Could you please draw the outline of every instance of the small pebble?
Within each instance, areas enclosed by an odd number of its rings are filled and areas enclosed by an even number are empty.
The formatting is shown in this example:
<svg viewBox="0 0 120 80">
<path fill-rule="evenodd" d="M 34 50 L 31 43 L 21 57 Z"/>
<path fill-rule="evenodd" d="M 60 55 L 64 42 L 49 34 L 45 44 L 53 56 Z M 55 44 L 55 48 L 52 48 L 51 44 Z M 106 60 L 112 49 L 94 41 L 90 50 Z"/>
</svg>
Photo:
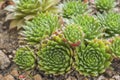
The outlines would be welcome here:
<svg viewBox="0 0 120 80">
<path fill-rule="evenodd" d="M 4 75 L 0 74 L 0 80 L 4 77 L 2 76 Z"/>
<path fill-rule="evenodd" d="M 20 79 L 24 79 L 27 78 L 23 75 L 19 75 L 18 79 L 19 78 Z"/>
<path fill-rule="evenodd" d="M 108 77 L 112 77 L 114 75 L 114 71 L 110 69 L 107 69 L 104 75 L 104 76 Z"/>
<path fill-rule="evenodd" d="M 74 77 L 70 76 L 65 80 L 78 80 Z"/>
<path fill-rule="evenodd" d="M 101 76 L 99 76 L 97 80 L 107 80 L 109 79 L 105 78 L 102 74 Z"/>
<path fill-rule="evenodd" d="M 9 59 L 4 53 L 4 51 L 3 53 L 0 49 L 0 69 L 4 69 L 7 68 L 10 64 L 11 63 Z"/>
<path fill-rule="evenodd" d="M 42 77 L 38 74 L 37 73 L 34 77 L 34 80 L 42 80 Z"/>
<path fill-rule="evenodd" d="M 111 80 L 117 80 L 113 78 L 110 78 L 112 79 L 108 79 Z"/>
<path fill-rule="evenodd" d="M 18 71 L 16 70 L 18 69 L 14 69 L 9 73 L 12 75 L 16 77 L 20 76 L 19 75 Z"/>
<path fill-rule="evenodd" d="M 15 54 L 16 52 L 17 51 L 13 50 L 12 53 Z"/>
<path fill-rule="evenodd" d="M 11 55 L 9 55 L 9 58 L 13 58 L 13 56 Z"/>
</svg>

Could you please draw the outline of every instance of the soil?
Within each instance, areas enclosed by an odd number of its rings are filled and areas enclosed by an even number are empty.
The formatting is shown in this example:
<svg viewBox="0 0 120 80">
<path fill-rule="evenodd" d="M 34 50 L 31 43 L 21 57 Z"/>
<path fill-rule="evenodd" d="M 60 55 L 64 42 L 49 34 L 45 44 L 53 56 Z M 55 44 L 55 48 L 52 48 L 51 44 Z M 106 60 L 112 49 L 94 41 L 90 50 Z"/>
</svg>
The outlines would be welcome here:
<svg viewBox="0 0 120 80">
<path fill-rule="evenodd" d="M 15 52 L 19 45 L 18 42 L 19 41 L 18 38 L 18 32 L 20 32 L 15 29 L 9 30 L 9 25 L 10 21 L 5 21 L 5 18 L 8 13 L 7 11 L 1 10 L 0 13 L 0 50 L 4 52 L 9 58 L 11 62 L 11 64 L 4 70 L 0 70 L 0 75 L 6 76 L 7 75 L 11 73 L 12 69 L 16 69 L 16 67 L 19 74 L 19 75 L 23 75 L 28 77 L 24 80 L 34 80 L 33 77 L 30 77 L 35 75 L 38 74 L 39 74 L 41 78 L 41 80 L 120 80 L 120 63 L 120 59 L 114 59 L 111 65 L 111 67 L 114 69 L 110 69 L 106 70 L 106 72 L 97 77 L 86 77 L 81 75 L 76 71 L 73 69 L 74 70 L 69 73 L 64 75 L 53 76 L 55 75 L 46 75 L 41 71 L 40 71 L 37 69 L 30 71 L 27 72 L 19 70 L 17 66 L 16 66 L 12 60 L 14 59 L 12 59 L 15 53 Z M 13 75 L 14 76 L 14 80 L 18 80 L 19 79 L 18 75 L 17 77 Z M 119 77 L 119 78 L 117 77 L 118 78 L 114 78 L 117 74 Z"/>
<path fill-rule="evenodd" d="M 10 21 L 7 21 L 6 23 L 5 19 L 7 12 L 2 10 L 0 12 L 0 50 L 4 52 L 8 57 L 11 55 L 13 56 L 15 54 L 13 54 L 16 49 L 17 49 L 18 45 L 18 39 L 17 38 L 18 34 L 16 30 L 11 30 L 10 32 L 9 27 L 9 25 Z M 11 71 L 9 70 L 11 66 L 13 63 L 11 58 L 10 57 L 11 62 L 10 66 L 6 69 L 4 70 L 0 70 L 0 73 L 3 74 L 8 73 L 6 72 Z"/>
<path fill-rule="evenodd" d="M 4 51 L 2 52 L 5 52 L 7 54 L 12 54 L 12 52 L 14 49 L 15 51 L 18 46 L 18 38 L 17 40 L 18 32 L 17 34 L 18 31 L 14 29 L 13 30 L 9 30 L 9 25 L 10 21 L 5 21 L 5 17 L 7 13 L 6 11 L 0 11 L 1 12 L 0 17 L 0 49 Z"/>
</svg>

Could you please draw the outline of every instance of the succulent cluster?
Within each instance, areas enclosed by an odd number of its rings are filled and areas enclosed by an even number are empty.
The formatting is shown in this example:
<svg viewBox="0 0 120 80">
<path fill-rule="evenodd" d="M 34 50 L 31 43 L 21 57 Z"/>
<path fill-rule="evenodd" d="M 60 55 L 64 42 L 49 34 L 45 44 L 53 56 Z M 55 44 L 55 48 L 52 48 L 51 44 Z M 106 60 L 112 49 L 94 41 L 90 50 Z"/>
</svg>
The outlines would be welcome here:
<svg viewBox="0 0 120 80">
<path fill-rule="evenodd" d="M 27 23 L 24 27 L 24 31 L 22 33 L 23 36 L 25 36 L 25 40 L 31 44 L 39 43 L 44 39 L 47 37 L 48 37 L 59 28 L 60 28 L 60 25 L 59 20 L 57 15 L 54 15 L 50 13 L 42 13 L 40 14 L 35 18 L 31 21 L 27 22 Z"/>
<path fill-rule="evenodd" d="M 40 70 L 42 70 L 46 72 L 46 74 L 63 74 L 69 71 L 70 71 L 72 64 L 72 59 L 71 57 L 73 52 L 71 48 L 63 43 L 62 39 L 57 36 L 58 37 L 54 37 L 51 41 L 50 39 L 48 42 L 42 44 L 42 48 L 41 49 L 38 53 L 38 55 L 40 59 L 38 63 L 39 65 Z"/>
<path fill-rule="evenodd" d="M 22 16 L 29 18 L 32 18 L 28 15 L 36 15 L 33 19 L 29 21 L 25 21 L 26 23 L 23 27 L 20 32 L 22 39 L 25 39 L 22 41 L 26 41 L 26 44 L 22 45 L 23 46 L 29 46 L 27 47 L 21 47 L 17 50 L 16 55 L 14 58 L 14 62 L 22 69 L 29 70 L 29 69 L 33 69 L 35 67 L 39 68 L 39 70 L 45 72 L 45 74 L 56 74 L 54 75 L 64 74 L 74 69 L 79 72 L 83 75 L 88 76 L 97 76 L 102 73 L 108 68 L 109 68 L 111 63 L 112 59 L 117 58 L 115 57 L 120 58 L 120 51 L 119 49 L 120 39 L 119 37 L 115 37 L 116 33 L 118 36 L 120 33 L 119 23 L 120 19 L 120 14 L 116 13 L 112 13 L 112 12 L 104 14 L 98 17 L 95 17 L 99 15 L 91 15 L 88 13 L 84 14 L 86 10 L 87 6 L 87 4 L 83 3 L 80 1 L 68 1 L 63 4 L 63 14 L 54 14 L 54 9 L 55 11 L 58 9 L 56 5 L 60 1 L 58 0 L 28 0 L 30 1 L 25 0 L 21 0 L 17 5 L 16 11 L 23 14 L 18 14 L 20 15 L 16 18 L 21 18 L 22 20 Z M 100 5 L 99 9 L 102 10 L 110 10 L 107 8 L 111 8 L 111 1 L 105 0 L 104 0 L 102 4 L 99 4 L 103 1 L 101 0 L 97 0 L 97 1 L 96 5 Z M 110 40 L 111 40 L 112 37 L 112 41 L 109 41 L 109 39 L 103 36 L 103 34 L 109 36 Z M 65 20 L 71 21 L 71 23 L 67 23 L 67 25 Z M 34 50 L 33 51 L 29 48 L 33 48 Z M 104 5 L 108 7 L 103 8 Z M 106 5 L 104 4 L 109 3 Z M 34 2 L 34 7 L 33 5 Z"/>
<path fill-rule="evenodd" d="M 110 56 L 111 57 L 109 53 L 106 52 L 106 46 L 102 40 L 98 40 L 96 39 L 91 41 L 90 41 L 88 45 L 87 46 L 85 45 L 80 46 L 82 47 L 77 48 L 77 52 L 76 53 L 77 55 L 75 59 L 76 59 L 76 67 L 79 72 L 86 76 L 92 75 L 90 76 L 96 76 L 101 73 L 105 72 L 106 68 L 109 67 L 110 63 L 111 64 L 110 58 L 111 60 Z"/>
<path fill-rule="evenodd" d="M 93 16 L 87 15 L 76 15 L 78 16 L 74 17 L 73 18 L 74 23 L 79 25 L 82 29 L 85 34 L 85 38 L 86 40 L 90 40 L 96 38 L 98 38 L 102 36 L 103 28 L 100 23 L 98 19 L 94 18 Z"/>
<path fill-rule="evenodd" d="M 35 66 L 35 57 L 34 53 L 30 48 L 26 47 L 22 47 L 18 49 L 14 58 L 14 62 L 18 65 L 20 69 L 28 70 L 34 68 Z"/>
<path fill-rule="evenodd" d="M 107 12 L 113 8 L 114 6 L 114 0 L 95 0 L 95 4 L 98 11 L 99 10 L 101 12 Z"/>
<path fill-rule="evenodd" d="M 67 25 L 63 32 L 64 37 L 66 41 L 68 41 L 71 45 L 74 44 L 78 44 L 77 47 L 80 43 L 81 42 L 82 42 L 84 35 L 82 29 L 77 25 L 73 24 L 71 25 Z"/>
<path fill-rule="evenodd" d="M 66 18 L 71 18 L 72 16 L 76 16 L 77 14 L 81 14 L 85 13 L 86 9 L 87 9 L 87 5 L 84 3 L 80 1 L 77 1 L 71 0 L 64 3 L 65 4 L 63 10 L 63 16 Z"/>
</svg>

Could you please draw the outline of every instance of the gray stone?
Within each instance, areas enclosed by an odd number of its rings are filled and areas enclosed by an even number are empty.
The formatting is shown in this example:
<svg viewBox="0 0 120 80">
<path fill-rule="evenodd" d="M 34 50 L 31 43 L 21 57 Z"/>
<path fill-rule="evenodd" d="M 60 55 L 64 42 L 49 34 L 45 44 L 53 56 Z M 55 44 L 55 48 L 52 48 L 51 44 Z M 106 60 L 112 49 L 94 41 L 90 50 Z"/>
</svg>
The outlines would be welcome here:
<svg viewBox="0 0 120 80">
<path fill-rule="evenodd" d="M 96 80 L 109 80 L 106 78 L 102 75 Z"/>
<path fill-rule="evenodd" d="M 10 61 L 8 57 L 0 50 L 0 69 L 4 69 L 8 67 L 10 65 Z"/>
<path fill-rule="evenodd" d="M 112 77 L 115 73 L 112 69 L 107 69 L 105 73 L 105 76 L 108 77 Z"/>
<path fill-rule="evenodd" d="M 120 75 L 115 75 L 111 78 L 114 78 L 116 80 L 120 80 Z"/>
<path fill-rule="evenodd" d="M 12 75 L 16 77 L 20 76 L 19 75 L 18 71 L 16 70 L 18 69 L 14 69 L 9 73 Z"/>
</svg>

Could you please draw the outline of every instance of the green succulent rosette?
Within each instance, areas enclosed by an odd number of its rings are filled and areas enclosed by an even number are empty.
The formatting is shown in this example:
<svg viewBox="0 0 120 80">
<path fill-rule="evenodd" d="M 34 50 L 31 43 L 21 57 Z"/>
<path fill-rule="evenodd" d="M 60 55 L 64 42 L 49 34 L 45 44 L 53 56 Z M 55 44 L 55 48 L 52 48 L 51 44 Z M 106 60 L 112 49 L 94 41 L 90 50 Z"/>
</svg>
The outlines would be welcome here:
<svg viewBox="0 0 120 80">
<path fill-rule="evenodd" d="M 67 73 L 69 71 L 70 71 L 72 64 L 72 59 L 71 57 L 73 52 L 71 48 L 69 46 L 65 45 L 63 41 L 60 37 L 56 36 L 51 40 L 50 40 L 47 42 L 43 44 L 42 43 L 42 47 L 40 51 L 39 49 L 38 55 L 39 59 L 40 59 L 38 63 L 39 67 L 39 69 L 43 71 L 47 74 L 52 74 L 57 75 Z"/>
<path fill-rule="evenodd" d="M 16 54 L 14 58 L 14 62 L 18 65 L 20 69 L 27 70 L 33 69 L 35 66 L 35 56 L 33 52 L 34 51 L 29 50 L 31 49 L 27 47 L 20 47 L 22 48 L 18 48 L 18 51 L 17 49 Z"/>
<path fill-rule="evenodd" d="M 55 14 L 57 14 L 61 12 L 61 10 L 59 6 L 58 7 L 60 0 L 14 0 L 15 4 L 13 11 L 11 8 L 9 10 L 9 8 L 6 10 L 11 11 L 11 10 L 14 12 L 10 14 L 9 13 L 6 19 L 11 20 L 12 18 L 12 22 L 10 24 L 10 29 L 16 28 L 17 26 L 17 29 L 20 29 L 25 26 L 22 25 L 25 25 L 25 21 L 29 21 L 33 19 L 35 17 L 40 13 L 44 13 L 49 12 Z"/>
<path fill-rule="evenodd" d="M 21 32 L 21 35 L 25 37 L 23 38 L 30 44 L 34 44 L 39 43 L 44 39 L 50 36 L 59 28 L 60 28 L 61 24 L 60 26 L 59 20 L 57 15 L 54 15 L 50 13 L 45 13 L 47 14 L 44 13 L 42 13 L 40 14 L 31 21 L 27 22 L 27 23 L 24 27 L 24 31 Z"/>
<path fill-rule="evenodd" d="M 106 46 L 104 42 L 100 40 L 96 40 L 98 39 L 90 41 L 88 45 L 87 46 L 83 44 L 84 45 L 82 45 L 78 48 L 76 50 L 75 62 L 76 70 L 78 71 L 85 76 L 97 76 L 102 73 L 105 72 L 106 69 L 110 66 L 111 62 L 111 56 L 106 50 L 107 47 Z"/>
<path fill-rule="evenodd" d="M 113 8 L 114 6 L 114 0 L 95 0 L 95 4 L 98 11 L 103 12 L 107 12 Z"/>
<path fill-rule="evenodd" d="M 16 14 L 16 16 L 15 14 L 16 18 L 19 18 L 17 19 L 22 18 L 23 18 L 27 16 L 32 16 L 30 17 L 34 16 L 38 15 L 36 14 L 43 12 L 41 13 L 47 12 L 56 13 L 54 12 L 58 13 L 59 9 L 58 11 L 59 7 L 57 7 L 57 6 L 59 2 L 59 0 L 53 1 L 55 0 L 19 0 L 19 1 L 15 10 Z"/>
<path fill-rule="evenodd" d="M 40 1 L 38 0 L 19 0 L 19 3 L 18 1 L 17 6 L 15 10 L 15 17 L 18 19 L 24 18 L 24 17 L 32 15 L 30 16 L 34 16 L 38 14 L 41 10 Z"/>
<path fill-rule="evenodd" d="M 78 25 L 74 24 L 69 24 L 71 25 L 67 25 L 63 31 L 63 33 L 65 40 L 69 42 L 71 45 L 75 45 L 76 43 L 77 47 L 83 40 L 84 35 L 82 30 Z"/>
<path fill-rule="evenodd" d="M 84 36 L 86 40 L 91 40 L 95 38 L 98 38 L 102 37 L 104 28 L 101 26 L 100 21 L 92 16 L 86 14 L 84 15 L 78 15 L 75 17 L 73 17 L 73 19 L 74 23 L 79 25 L 85 34 Z"/>
<path fill-rule="evenodd" d="M 72 16 L 76 16 L 77 14 L 81 14 L 85 13 L 85 12 L 87 8 L 87 4 L 83 3 L 84 2 L 71 0 L 66 2 L 65 1 L 63 8 L 63 16 L 66 18 L 71 18 Z"/>
<path fill-rule="evenodd" d="M 102 25 L 105 29 L 105 37 L 109 38 L 110 37 L 114 37 L 112 36 L 119 35 L 120 33 L 120 24 L 119 26 L 120 22 L 120 14 L 119 13 L 110 12 L 107 14 L 103 14 L 102 17 L 101 15 L 99 19 L 100 19 Z"/>
<path fill-rule="evenodd" d="M 114 37 L 111 44 L 110 48 L 114 57 L 120 58 L 120 37 Z"/>
</svg>

